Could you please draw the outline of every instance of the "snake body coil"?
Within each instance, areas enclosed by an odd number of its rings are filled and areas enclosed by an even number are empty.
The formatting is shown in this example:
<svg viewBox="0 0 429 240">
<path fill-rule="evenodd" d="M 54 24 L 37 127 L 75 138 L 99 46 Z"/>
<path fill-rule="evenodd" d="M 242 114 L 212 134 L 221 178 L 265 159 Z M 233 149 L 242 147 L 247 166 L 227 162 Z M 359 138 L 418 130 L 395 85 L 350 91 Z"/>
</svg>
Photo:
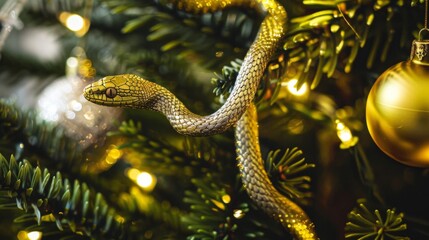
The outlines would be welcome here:
<svg viewBox="0 0 429 240">
<path fill-rule="evenodd" d="M 258 132 L 255 108 L 252 103 L 260 80 L 268 63 L 278 46 L 280 39 L 285 33 L 287 18 L 284 8 L 274 0 L 174 0 L 169 3 L 181 10 L 198 14 L 220 10 L 230 7 L 249 7 L 266 14 L 259 31 L 244 59 L 231 94 L 222 107 L 212 114 L 207 116 L 201 116 L 190 112 L 176 96 L 163 87 L 132 74 L 127 74 L 105 77 L 85 88 L 84 95 L 87 100 L 101 105 L 149 109 L 158 111 L 165 115 L 175 130 L 182 134 L 196 136 L 210 135 L 223 132 L 236 123 L 236 145 L 240 169 L 243 181 L 249 195 L 262 209 L 289 229 L 292 235 L 298 239 L 317 239 L 313 224 L 302 209 L 277 191 L 272 185 L 264 169 L 259 148 Z"/>
<path fill-rule="evenodd" d="M 257 115 L 255 106 L 252 103 L 249 108 L 238 122 L 235 132 L 236 144 L 236 148 L 238 159 L 238 164 L 242 180 L 247 192 L 253 201 L 270 216 L 281 223 L 285 228 L 289 229 L 292 235 L 299 239 L 311 240 L 312 239 L 317 239 L 313 223 L 303 210 L 297 205 L 276 190 L 270 181 L 268 176 L 263 166 L 263 160 L 261 156 L 260 147 L 258 137 L 258 130 Z"/>
</svg>

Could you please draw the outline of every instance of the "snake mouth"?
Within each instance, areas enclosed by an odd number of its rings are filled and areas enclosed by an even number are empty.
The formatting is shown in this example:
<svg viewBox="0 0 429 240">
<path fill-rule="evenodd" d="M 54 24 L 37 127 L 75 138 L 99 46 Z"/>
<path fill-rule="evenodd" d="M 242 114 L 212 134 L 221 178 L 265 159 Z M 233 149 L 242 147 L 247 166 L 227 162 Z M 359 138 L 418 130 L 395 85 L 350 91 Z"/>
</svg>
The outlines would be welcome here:
<svg viewBox="0 0 429 240">
<path fill-rule="evenodd" d="M 89 101 L 97 100 L 98 99 L 102 99 L 102 95 L 105 93 L 99 87 L 95 86 L 92 83 L 84 88 L 83 94 L 85 98 Z"/>
</svg>

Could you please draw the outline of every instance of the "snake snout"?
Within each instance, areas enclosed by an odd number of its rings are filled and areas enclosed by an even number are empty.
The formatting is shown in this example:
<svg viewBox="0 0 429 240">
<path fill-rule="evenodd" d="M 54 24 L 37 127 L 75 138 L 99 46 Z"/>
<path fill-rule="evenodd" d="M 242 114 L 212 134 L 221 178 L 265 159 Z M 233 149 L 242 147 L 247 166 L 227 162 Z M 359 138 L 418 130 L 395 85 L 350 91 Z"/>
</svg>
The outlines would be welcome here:
<svg viewBox="0 0 429 240">
<path fill-rule="evenodd" d="M 92 90 L 91 86 L 87 86 L 86 88 L 85 86 L 84 93 L 89 94 L 93 94 L 93 90 Z"/>
<path fill-rule="evenodd" d="M 94 93 L 92 88 L 92 84 L 91 84 L 87 86 L 86 86 L 83 91 L 83 94 L 86 99 L 89 99 Z"/>
<path fill-rule="evenodd" d="M 103 94 L 102 88 L 101 90 L 99 86 L 92 84 L 90 84 L 84 88 L 83 93 L 84 97 L 88 100 L 91 101 L 91 99 L 93 99 L 97 98 L 97 95 Z"/>
</svg>

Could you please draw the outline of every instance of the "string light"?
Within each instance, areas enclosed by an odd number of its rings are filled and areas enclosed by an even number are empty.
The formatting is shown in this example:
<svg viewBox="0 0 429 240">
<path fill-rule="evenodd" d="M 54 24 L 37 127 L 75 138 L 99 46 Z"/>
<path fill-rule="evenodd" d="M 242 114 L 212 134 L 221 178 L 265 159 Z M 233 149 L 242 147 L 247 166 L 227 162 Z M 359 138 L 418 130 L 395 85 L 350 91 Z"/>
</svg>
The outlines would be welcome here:
<svg viewBox="0 0 429 240">
<path fill-rule="evenodd" d="M 137 176 L 137 180 L 136 181 L 138 185 L 144 189 L 149 190 L 149 189 L 153 189 L 153 188 L 155 184 L 154 176 L 147 172 L 142 172 Z"/>
<path fill-rule="evenodd" d="M 140 171 L 138 169 L 134 168 L 130 168 L 126 170 L 126 174 L 128 177 L 129 178 L 133 181 L 136 181 L 138 176 L 140 173 Z"/>
<path fill-rule="evenodd" d="M 116 163 L 116 162 L 122 155 L 122 151 L 121 151 L 115 147 L 117 146 L 111 145 L 107 151 L 107 155 L 105 160 L 108 164 L 112 165 L 112 164 Z"/>
<path fill-rule="evenodd" d="M 142 187 L 145 188 L 149 186 L 153 183 L 153 179 L 151 175 L 152 174 L 150 174 L 146 172 L 141 172 L 137 177 L 137 184 Z"/>
<path fill-rule="evenodd" d="M 18 240 L 38 240 L 42 239 L 42 232 L 36 231 L 27 232 L 25 231 L 20 231 L 17 236 Z"/>
<path fill-rule="evenodd" d="M 292 95 L 297 96 L 302 96 L 308 93 L 308 87 L 307 83 L 302 84 L 300 88 L 298 90 L 297 86 L 298 80 L 296 79 L 291 79 L 290 81 L 286 82 L 282 82 L 281 85 L 287 87 L 288 90 Z"/>
<path fill-rule="evenodd" d="M 129 177 L 128 178 L 135 182 L 139 186 L 143 189 L 147 191 L 152 191 L 154 188 L 156 184 L 156 177 L 149 173 L 144 171 L 141 171 L 135 168 L 130 168 L 128 169 L 127 169 L 125 174 Z"/>
<path fill-rule="evenodd" d="M 60 13 L 58 17 L 59 21 L 66 27 L 70 30 L 75 33 L 75 35 L 79 37 L 82 37 L 87 33 L 88 29 L 89 31 L 91 14 L 93 6 L 93 0 L 87 0 L 84 5 L 82 9 L 79 10 L 79 13 L 67 12 L 65 11 Z"/>
<path fill-rule="evenodd" d="M 346 149 L 355 146 L 358 141 L 358 137 L 354 136 L 353 135 L 350 129 L 342 122 L 338 119 L 335 121 L 336 125 L 337 135 L 338 137 L 341 141 L 340 148 L 342 149 Z"/>
<path fill-rule="evenodd" d="M 41 239 L 42 236 L 42 232 L 36 231 L 31 231 L 33 232 L 29 232 L 27 235 L 28 239 L 31 240 L 37 240 Z"/>
<path fill-rule="evenodd" d="M 63 25 L 76 34 L 76 36 L 81 37 L 85 35 L 89 29 L 90 23 L 89 19 L 85 18 L 80 15 L 68 12 L 61 12 L 59 16 L 59 20 Z"/>
<path fill-rule="evenodd" d="M 115 218 L 115 219 L 118 223 L 122 223 L 121 224 L 125 222 L 125 218 L 119 215 L 118 214 Z"/>
<path fill-rule="evenodd" d="M 222 201 L 226 204 L 230 203 L 231 199 L 231 197 L 227 194 L 226 194 L 222 196 Z"/>
<path fill-rule="evenodd" d="M 84 19 L 80 16 L 76 14 L 71 14 L 73 15 L 68 16 L 65 21 L 66 21 L 66 26 L 71 30 L 76 32 L 82 30 L 82 29 L 84 26 Z"/>
<path fill-rule="evenodd" d="M 74 77 L 76 76 L 87 79 L 90 79 L 94 77 L 96 73 L 96 70 L 93 65 L 91 60 L 87 58 L 85 51 L 82 47 L 75 47 L 72 51 L 73 56 L 69 57 L 66 61 L 66 76 L 70 77 Z"/>
<path fill-rule="evenodd" d="M 241 209 L 237 209 L 233 211 L 233 216 L 238 219 L 242 219 L 240 218 L 244 217 L 245 214 L 244 211 L 241 210 Z"/>
</svg>

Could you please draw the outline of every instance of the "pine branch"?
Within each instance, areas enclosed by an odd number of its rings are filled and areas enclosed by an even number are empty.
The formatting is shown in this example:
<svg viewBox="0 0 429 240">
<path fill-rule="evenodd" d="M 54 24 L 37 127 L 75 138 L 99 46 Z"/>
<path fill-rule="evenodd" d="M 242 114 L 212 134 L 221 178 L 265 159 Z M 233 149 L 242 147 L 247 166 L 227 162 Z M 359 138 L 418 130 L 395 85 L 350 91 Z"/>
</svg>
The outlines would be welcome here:
<svg viewBox="0 0 429 240">
<path fill-rule="evenodd" d="M 306 163 L 304 158 L 301 156 L 303 152 L 295 148 L 291 149 L 286 149 L 283 156 L 279 156 L 280 150 L 270 151 L 265 162 L 265 168 L 274 185 L 279 191 L 293 199 L 300 201 L 304 204 L 308 204 L 308 200 L 312 195 L 309 190 L 310 188 L 311 177 L 303 174 L 303 172 L 315 167 L 315 164 Z"/>
<path fill-rule="evenodd" d="M 158 43 L 160 50 L 164 52 L 168 51 L 172 51 L 181 59 L 192 56 L 195 61 L 196 54 L 203 58 L 198 61 L 206 66 L 215 66 L 220 63 L 230 60 L 236 57 L 237 52 L 244 53 L 236 47 L 248 47 L 251 41 L 256 34 L 258 27 L 254 20 L 241 12 L 234 10 L 219 11 L 215 13 L 208 13 L 198 17 L 185 13 L 172 10 L 165 6 L 152 3 L 143 3 L 134 1 L 120 2 L 108 0 L 104 2 L 113 10 L 111 12 L 124 14 L 133 17 L 122 30 L 126 33 L 142 29 L 149 29 L 146 39 L 150 42 Z"/>
<path fill-rule="evenodd" d="M 82 158 L 82 151 L 76 141 L 67 137 L 64 133 L 64 129 L 58 126 L 51 125 L 46 122 L 39 120 L 34 112 L 23 113 L 12 103 L 5 100 L 0 100 L 0 134 L 2 137 L 2 147 L 5 148 L 14 149 L 16 143 L 22 143 L 21 148 L 30 147 L 33 151 L 42 153 L 42 161 L 44 156 L 50 159 L 44 164 L 49 165 L 58 164 L 56 168 L 66 168 L 77 164 Z"/>
<path fill-rule="evenodd" d="M 356 164 L 357 170 L 358 171 L 361 182 L 369 189 L 373 197 L 378 200 L 381 204 L 385 204 L 386 203 L 380 192 L 379 188 L 375 181 L 375 175 L 371 165 L 370 166 L 369 161 L 361 145 L 357 143 L 357 145 L 350 149 L 351 154 L 353 154 Z"/>
<path fill-rule="evenodd" d="M 213 82 L 216 86 L 213 91 L 216 95 L 216 96 L 220 96 L 223 99 L 227 99 L 234 86 L 237 77 L 243 61 L 241 59 L 237 59 L 233 61 L 231 61 L 231 66 L 224 66 L 222 69 L 221 74 L 215 73 L 215 77 L 213 78 L 212 79 L 212 84 Z"/>
<path fill-rule="evenodd" d="M 378 209 L 373 210 L 367 206 L 368 204 L 364 198 L 357 201 L 358 207 L 353 209 L 348 216 L 349 222 L 347 222 L 345 229 L 346 232 L 345 237 L 348 239 L 385 239 L 406 240 L 411 238 L 401 236 L 407 228 L 407 224 L 403 223 L 404 213 L 396 213 L 396 209 L 387 209 L 385 215 Z"/>
<path fill-rule="evenodd" d="M 10 197 L 16 199 L 16 207 L 27 212 L 32 208 L 34 212 L 33 219 L 35 219 L 40 226 L 44 221 L 54 221 L 59 229 L 63 231 L 63 224 L 67 224 L 71 231 L 77 234 L 83 234 L 87 236 L 104 236 L 107 238 L 116 238 L 124 235 L 123 223 L 124 219 L 112 208 L 107 204 L 102 195 L 91 190 L 85 183 L 80 183 L 77 179 L 73 183 L 68 179 L 63 177 L 59 171 L 54 176 L 46 169 L 42 169 L 38 167 L 34 168 L 31 163 L 25 160 L 17 162 L 13 156 L 8 161 L 0 154 L 0 186 L 2 191 L 7 191 Z"/>
<path fill-rule="evenodd" d="M 141 220 L 142 216 L 151 220 L 149 222 L 155 221 L 159 224 L 163 224 L 174 230 L 178 233 L 183 233 L 187 232 L 187 230 L 182 222 L 181 217 L 186 214 L 179 209 L 175 207 L 170 205 L 167 201 L 161 201 L 157 199 L 152 195 L 145 193 L 136 187 L 132 187 L 129 193 L 122 193 L 118 198 L 118 205 L 131 216 L 129 218 L 135 221 Z"/>
<path fill-rule="evenodd" d="M 406 19 L 409 11 L 403 1 L 374 1 L 357 3 L 350 1 L 317 1 L 309 0 L 303 2 L 308 7 L 323 7 L 323 9 L 307 15 L 291 19 L 290 29 L 287 35 L 283 48 L 288 59 L 296 65 L 297 70 L 302 72 L 298 77 L 298 87 L 307 82 L 313 90 L 319 83 L 324 74 L 330 78 L 337 69 L 344 69 L 346 73 L 350 72 L 360 48 L 370 45 L 371 49 L 367 58 L 367 67 L 371 68 L 375 62 L 376 57 L 379 56 L 381 61 L 385 61 L 389 50 L 392 44 L 393 35 L 402 31 L 401 43 L 402 47 L 410 36 L 405 36 L 404 28 L 408 28 Z M 373 37 L 372 44 L 367 43 Z M 396 28 L 403 28 L 399 32 Z"/>
<path fill-rule="evenodd" d="M 203 240 L 216 239 L 225 239 L 223 240 L 234 239 L 234 235 L 239 235 L 244 236 L 248 239 L 265 239 L 264 233 L 261 228 L 250 221 L 247 221 L 246 215 L 249 215 L 250 207 L 247 203 L 238 201 L 235 191 L 229 187 L 221 184 L 217 184 L 218 181 L 215 175 L 208 174 L 205 178 L 191 180 L 197 189 L 196 191 L 186 191 L 185 194 L 184 202 L 189 204 L 191 211 L 189 215 L 183 217 L 183 221 L 188 225 L 189 230 L 193 232 L 187 239 L 199 239 Z"/>
<path fill-rule="evenodd" d="M 185 26 L 199 31 L 211 36 L 213 38 L 217 38 L 218 43 L 220 39 L 231 43 L 236 47 L 249 47 L 259 28 L 258 24 L 253 12 L 250 13 L 251 16 L 235 9 L 228 9 L 216 11 L 216 13 L 207 13 L 199 15 L 195 15 L 178 10 L 175 6 L 166 2 L 155 0 L 151 2 L 142 3 L 134 0 L 122 1 L 121 3 L 109 0 L 103 2 L 105 2 L 112 10 L 116 14 L 120 13 L 134 17 L 124 28 L 124 32 L 133 31 L 140 28 L 145 27 L 145 25 L 154 21 L 159 21 L 158 17 L 162 21 L 173 19 L 173 21 L 178 22 Z M 145 9 L 153 14 L 146 14 Z M 169 47 L 177 47 L 177 43 Z"/>
<path fill-rule="evenodd" d="M 214 94 L 219 97 L 219 102 L 222 103 L 227 99 L 234 86 L 239 71 L 242 65 L 242 59 L 236 59 L 230 62 L 230 65 L 224 66 L 222 69 L 221 74 L 215 72 L 215 77 L 212 78 L 212 82 L 215 86 L 213 90 Z M 269 100 L 265 97 L 280 86 L 280 82 L 278 74 L 280 70 L 280 65 L 276 64 L 274 65 L 270 64 L 267 69 L 265 74 L 262 80 L 260 81 L 259 88 L 255 95 L 255 102 L 259 103 L 263 100 Z M 271 94 L 270 101 L 275 101 L 277 96 Z"/>
<path fill-rule="evenodd" d="M 127 154 L 127 160 L 133 167 L 141 169 L 148 168 L 155 173 L 165 175 L 187 175 L 192 176 L 204 174 L 215 169 L 217 171 L 223 169 L 222 164 L 216 159 L 233 159 L 232 155 L 218 149 L 213 141 L 209 143 L 201 139 L 198 140 L 189 138 L 185 138 L 183 142 L 183 149 L 180 149 L 176 146 L 166 143 L 143 132 L 141 123 L 130 120 L 121 124 L 118 130 L 109 132 L 107 136 L 114 137 L 124 137 L 126 142 L 118 147 L 121 149 L 132 149 Z M 150 161 L 141 161 L 141 159 L 150 159 Z"/>
</svg>

